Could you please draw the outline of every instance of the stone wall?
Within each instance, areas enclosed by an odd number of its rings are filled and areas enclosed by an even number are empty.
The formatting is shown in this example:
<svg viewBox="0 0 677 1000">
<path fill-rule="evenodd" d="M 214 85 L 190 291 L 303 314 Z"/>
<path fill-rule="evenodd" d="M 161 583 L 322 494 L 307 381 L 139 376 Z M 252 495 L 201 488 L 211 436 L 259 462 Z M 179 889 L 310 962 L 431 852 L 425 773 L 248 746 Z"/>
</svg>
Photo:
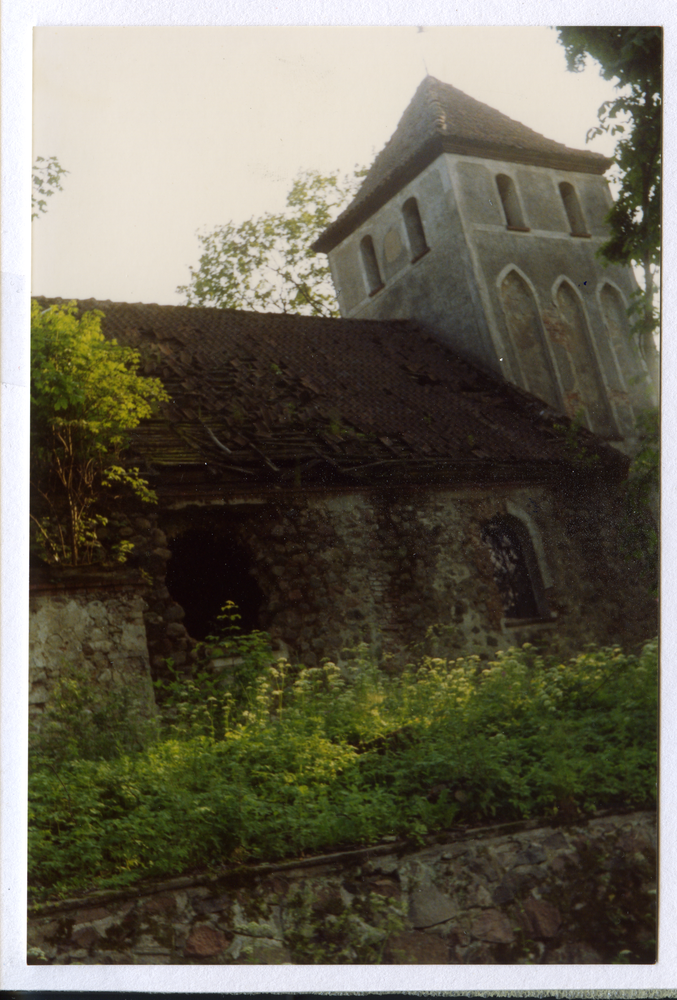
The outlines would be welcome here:
<svg viewBox="0 0 677 1000">
<path fill-rule="evenodd" d="M 576 651 L 590 640 L 631 649 L 656 633 L 656 605 L 648 596 L 646 584 L 628 571 L 617 537 L 619 510 L 613 490 L 566 486 L 499 486 L 464 490 L 408 488 L 327 494 L 296 493 L 272 502 L 268 496 L 254 497 L 214 507 L 195 505 L 160 514 L 170 547 L 185 530 L 208 529 L 209 538 L 230 533 L 248 554 L 250 573 L 264 596 L 258 621 L 289 654 L 312 666 L 326 656 L 338 662 L 351 655 L 345 651 L 361 642 L 402 659 L 424 650 L 437 655 L 492 655 L 496 649 L 529 641 Z M 497 516 L 513 516 L 531 537 L 547 611 L 538 621 L 507 622 L 493 574 L 490 551 L 480 536 L 484 525 Z M 425 637 L 431 625 L 439 625 L 437 640 Z"/>
<path fill-rule="evenodd" d="M 72 578 L 58 586 L 38 585 L 32 588 L 30 600 L 29 668 L 30 684 L 29 707 L 31 722 L 38 725 L 55 684 L 62 678 L 76 675 L 94 683 L 102 694 L 120 688 L 132 693 L 136 707 L 145 715 L 154 711 L 154 697 L 149 665 L 144 618 L 145 603 L 138 586 L 130 582 L 97 581 L 80 573 L 78 583 Z"/>
<path fill-rule="evenodd" d="M 117 535 L 133 545 L 129 562 L 118 569 L 103 569 L 96 565 L 67 568 L 40 566 L 31 573 L 29 626 L 30 712 L 33 723 L 38 724 L 56 681 L 74 670 L 94 682 L 103 693 L 116 689 L 136 690 L 138 704 L 145 711 L 154 711 L 154 695 L 151 678 L 162 675 L 169 658 L 179 667 L 189 666 L 194 645 L 182 623 L 184 611 L 171 597 L 165 583 L 166 566 L 171 555 L 164 532 L 157 528 L 157 513 L 144 516 L 121 513 L 112 524 Z"/>
<path fill-rule="evenodd" d="M 555 828 L 531 822 L 434 836 L 418 849 L 394 841 L 359 851 L 283 863 L 226 869 L 215 874 L 186 877 L 44 906 L 29 917 L 29 962 L 43 964 L 378 964 L 593 964 L 620 961 L 649 964 L 655 961 L 656 842 L 654 813 L 638 813 L 600 816 L 582 824 Z"/>
</svg>

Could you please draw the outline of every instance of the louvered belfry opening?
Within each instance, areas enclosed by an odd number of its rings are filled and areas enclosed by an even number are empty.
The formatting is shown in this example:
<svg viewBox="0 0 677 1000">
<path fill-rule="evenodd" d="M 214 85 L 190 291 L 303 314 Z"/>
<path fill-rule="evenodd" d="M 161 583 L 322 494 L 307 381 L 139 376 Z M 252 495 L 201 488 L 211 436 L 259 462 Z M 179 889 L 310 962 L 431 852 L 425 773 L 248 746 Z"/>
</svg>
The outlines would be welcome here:
<svg viewBox="0 0 677 1000">
<path fill-rule="evenodd" d="M 523 619 L 539 618 L 541 614 L 525 550 L 526 544 L 514 526 L 508 520 L 499 520 L 486 525 L 482 532 L 482 541 L 489 546 L 495 582 L 499 590 L 506 618 Z"/>
<path fill-rule="evenodd" d="M 234 536 L 218 534 L 208 528 L 193 528 L 179 535 L 170 544 L 172 556 L 167 569 L 166 583 L 171 595 L 183 608 L 186 614 L 184 623 L 191 637 L 200 640 L 204 639 L 218 628 L 217 617 L 226 601 L 234 601 L 241 616 L 239 624 L 244 632 L 259 628 L 259 616 L 264 596 L 250 573 L 251 561 L 248 553 Z"/>
</svg>

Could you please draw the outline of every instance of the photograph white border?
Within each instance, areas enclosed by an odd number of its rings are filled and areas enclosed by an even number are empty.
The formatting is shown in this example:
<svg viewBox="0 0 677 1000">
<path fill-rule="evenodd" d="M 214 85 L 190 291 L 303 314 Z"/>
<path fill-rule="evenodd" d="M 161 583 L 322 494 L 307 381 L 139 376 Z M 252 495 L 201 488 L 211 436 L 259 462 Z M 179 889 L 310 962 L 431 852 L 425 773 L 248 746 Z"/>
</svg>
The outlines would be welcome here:
<svg viewBox="0 0 677 1000">
<path fill-rule="evenodd" d="M 2 929 L 0 979 L 1 989 L 46 990 L 120 990 L 144 992 L 234 992 L 496 990 L 668 989 L 677 985 L 677 882 L 674 775 L 677 771 L 675 736 L 675 620 L 675 535 L 671 493 L 675 467 L 673 386 L 677 346 L 672 328 L 671 247 L 666 239 L 663 273 L 664 346 L 662 353 L 664 452 L 662 570 L 662 719 L 660 841 L 661 870 L 659 960 L 655 966 L 422 966 L 412 967 L 320 966 L 229 967 L 225 966 L 25 966 L 26 885 L 26 790 L 28 559 L 28 469 L 30 240 L 29 207 L 31 132 L 32 27 L 40 25 L 137 25 L 464 24 L 649 23 L 665 25 L 666 87 L 673 92 L 674 9 L 665 2 L 591 4 L 580 2 L 494 2 L 450 4 L 444 1 L 399 3 L 375 0 L 358 5 L 348 0 L 266 0 L 227 2 L 220 0 L 134 0 L 3 0 L 1 29 L 2 175 L 0 409 L 0 625 L 0 730 L 2 734 L 2 798 L 0 814 L 0 925 Z M 668 114 L 665 135 L 666 158 L 673 163 L 674 123 Z M 669 236 L 674 192 L 666 184 L 665 232 Z"/>
</svg>

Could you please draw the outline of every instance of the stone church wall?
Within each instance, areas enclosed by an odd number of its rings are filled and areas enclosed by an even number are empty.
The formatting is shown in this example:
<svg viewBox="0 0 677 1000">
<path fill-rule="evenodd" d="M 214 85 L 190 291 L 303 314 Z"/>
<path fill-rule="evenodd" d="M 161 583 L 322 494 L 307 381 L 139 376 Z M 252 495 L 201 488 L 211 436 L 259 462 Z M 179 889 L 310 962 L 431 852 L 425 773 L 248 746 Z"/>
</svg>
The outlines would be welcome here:
<svg viewBox="0 0 677 1000">
<path fill-rule="evenodd" d="M 656 840 L 654 812 L 600 816 L 584 823 L 555 828 L 530 822 L 436 835 L 418 849 L 391 839 L 372 848 L 275 864 L 225 867 L 218 873 L 187 876 L 43 906 L 28 919 L 29 962 L 36 964 L 192 964 L 199 965 L 278 964 L 594 964 L 628 961 L 649 964 L 656 960 Z"/>
<path fill-rule="evenodd" d="M 254 585 L 259 598 L 246 626 L 270 631 L 275 649 L 311 667 L 328 657 L 340 663 L 355 657 L 354 648 L 365 642 L 377 656 L 388 653 L 394 670 L 420 654 L 493 657 L 497 649 L 529 642 L 567 654 L 592 641 L 633 649 L 656 632 L 656 603 L 624 558 L 617 531 L 619 512 L 613 490 L 540 485 L 456 489 L 407 488 L 325 493 L 298 492 L 281 498 L 265 495 L 235 498 L 219 504 L 185 505 L 131 521 L 128 538 L 135 546 L 136 569 L 101 576 L 94 570 L 49 575 L 34 585 L 31 601 L 31 716 L 38 720 L 56 679 L 69 667 L 81 668 L 104 690 L 133 681 L 144 704 L 152 700 L 151 679 L 166 675 L 168 660 L 183 671 L 191 668 L 199 635 L 190 633 L 190 605 L 212 599 L 214 615 L 228 598 L 241 603 L 242 587 Z M 546 612 L 534 620 L 506 620 L 487 545 L 482 540 L 483 526 L 497 517 L 510 517 L 530 536 Z M 219 541 L 240 547 L 238 571 L 203 570 L 198 552 L 197 577 L 189 580 L 185 598 L 172 593 L 171 570 L 177 543 L 188 532 L 197 532 L 206 558 Z M 174 577 L 181 576 L 181 565 L 176 563 Z"/>
<path fill-rule="evenodd" d="M 247 575 L 255 580 L 262 595 L 258 621 L 288 653 L 311 667 L 326 656 L 339 662 L 352 654 L 344 651 L 365 641 L 377 652 L 396 654 L 396 661 L 422 651 L 439 655 L 493 655 L 496 649 L 531 641 L 578 650 L 590 640 L 632 648 L 656 633 L 656 604 L 647 594 L 647 584 L 629 572 L 617 535 L 619 512 L 614 493 L 600 488 L 496 486 L 492 488 L 455 490 L 408 488 L 327 494 L 300 493 L 272 503 L 261 497 L 219 507 L 193 506 L 161 514 L 170 550 L 183 532 L 200 529 L 211 540 L 230 534 L 248 555 Z M 548 612 L 537 621 L 507 623 L 493 574 L 490 551 L 481 538 L 483 526 L 498 516 L 515 518 L 531 536 Z M 237 600 L 237 580 L 222 595 Z M 425 638 L 429 626 L 440 626 L 437 639 Z"/>
</svg>

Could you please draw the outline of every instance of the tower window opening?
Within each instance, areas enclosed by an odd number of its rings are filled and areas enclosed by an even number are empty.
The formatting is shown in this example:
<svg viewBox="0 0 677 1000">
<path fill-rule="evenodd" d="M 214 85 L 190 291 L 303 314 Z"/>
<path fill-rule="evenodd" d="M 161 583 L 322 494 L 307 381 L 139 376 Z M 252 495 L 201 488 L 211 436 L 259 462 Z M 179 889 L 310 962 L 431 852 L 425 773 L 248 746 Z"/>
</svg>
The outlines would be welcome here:
<svg viewBox="0 0 677 1000">
<path fill-rule="evenodd" d="M 360 250 L 370 295 L 374 295 L 384 287 L 376 255 L 372 238 L 367 235 L 360 241 Z"/>
<path fill-rule="evenodd" d="M 505 617 L 511 619 L 542 619 L 547 617 L 547 609 L 535 553 L 527 533 L 513 518 L 496 520 L 485 526 L 482 532 L 482 541 L 489 547 L 494 578 L 500 594 Z"/>
<path fill-rule="evenodd" d="M 562 182 L 559 186 L 560 192 L 569 223 L 571 235 L 579 237 L 589 237 L 590 235 L 587 228 L 576 190 L 570 183 Z"/>
<path fill-rule="evenodd" d="M 428 252 L 429 248 L 427 243 L 420 213 L 416 199 L 412 197 L 407 200 L 404 204 L 402 210 L 404 220 L 411 253 L 411 261 L 414 262 Z"/>
<path fill-rule="evenodd" d="M 514 182 L 509 176 L 502 174 L 496 175 L 496 183 L 501 200 L 508 230 L 509 229 L 528 232 L 530 228 L 526 225 Z"/>
</svg>

